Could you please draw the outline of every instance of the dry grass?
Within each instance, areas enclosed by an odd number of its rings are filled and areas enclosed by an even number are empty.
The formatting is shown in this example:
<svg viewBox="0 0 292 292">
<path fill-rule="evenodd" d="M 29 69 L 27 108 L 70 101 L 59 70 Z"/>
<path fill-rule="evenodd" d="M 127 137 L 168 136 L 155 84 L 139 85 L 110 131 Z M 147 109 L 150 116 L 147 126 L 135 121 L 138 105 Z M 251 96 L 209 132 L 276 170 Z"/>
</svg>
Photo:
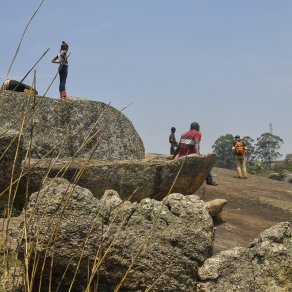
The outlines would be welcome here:
<svg viewBox="0 0 292 292">
<path fill-rule="evenodd" d="M 14 208 L 14 202 L 19 185 L 20 179 L 26 174 L 29 178 L 29 173 L 35 165 L 31 165 L 25 173 L 22 169 L 18 177 L 14 177 L 15 168 L 12 169 L 11 178 L 9 188 L 5 191 L 9 191 L 9 195 L 7 205 L 7 211 L 5 215 L 5 228 L 3 228 L 3 233 L 1 245 L 3 253 L 2 261 L 3 271 L 5 274 L 5 279 L 9 278 L 5 283 L 10 283 L 12 289 L 18 285 L 22 279 L 24 291 L 32 291 L 37 266 L 41 266 L 42 273 L 44 271 L 45 263 L 47 259 L 46 254 L 42 264 L 33 249 L 34 243 L 30 241 L 28 234 L 28 230 L 31 223 L 34 219 L 35 211 L 38 205 L 38 193 L 34 208 L 28 217 L 26 213 L 26 208 L 23 209 L 24 225 L 20 236 L 24 244 L 24 259 L 22 262 L 22 274 L 11 272 L 19 268 L 20 263 L 18 259 L 17 250 L 15 255 L 16 261 L 10 261 L 11 255 L 9 243 L 6 239 L 9 238 L 8 231 Z M 96 276 L 99 272 L 101 266 L 104 262 L 108 254 L 119 235 L 118 231 L 109 246 L 104 251 L 101 243 L 96 252 L 96 256 L 93 265 L 90 269 L 88 277 L 88 283 L 85 291 L 92 291 L 95 286 L 97 290 Z M 68 188 L 61 207 L 63 214 L 78 183 L 92 157 L 93 153 L 98 150 L 99 141 L 94 146 L 90 155 L 84 161 L 83 165 L 75 175 L 73 180 Z M 99 125 L 97 131 L 95 128 L 99 121 L 99 118 L 88 132 L 88 134 L 78 150 L 63 168 L 58 175 L 61 178 L 73 162 L 79 151 L 95 136 L 99 134 L 106 125 Z M 133 267 L 141 253 L 153 235 L 154 231 L 158 216 L 151 229 L 145 237 L 138 251 L 120 282 L 115 289 L 116 292 L 121 288 L 129 273 Z M 78 252 L 80 255 L 75 274 L 70 285 L 69 290 L 73 287 L 76 275 L 78 271 L 79 265 L 83 257 L 84 248 L 90 235 L 95 226 L 93 225 L 80 246 Z M 49 219 L 54 221 L 55 228 L 48 243 L 48 247 L 53 245 L 60 231 L 61 215 L 56 218 L 53 217 Z M 20 138 L 26 125 L 26 117 L 24 117 L 20 126 L 16 153 L 14 157 L 18 157 Z M 53 166 L 58 156 L 54 158 L 52 156 L 50 165 L 42 180 L 44 183 L 50 170 Z M 29 161 L 31 153 L 30 148 L 33 138 L 32 132 L 28 149 L 24 158 Z M 70 137 L 68 136 L 54 146 L 50 152 L 59 148 Z M 51 268 L 53 267 L 53 261 L 54 255 L 50 254 Z M 71 259 L 68 264 L 63 276 L 63 280 L 67 270 L 71 264 Z M 27 185 L 25 197 L 28 199 L 28 187 Z M 41 291 L 42 281 L 40 281 L 38 290 Z M 36 233 L 37 235 L 42 227 L 40 224 Z M 176 179 L 168 192 L 170 193 L 176 181 Z M 33 111 L 31 122 L 34 123 L 34 113 Z M 89 134 L 94 128 L 95 130 L 94 134 Z M 121 224 L 120 229 L 124 226 L 125 221 Z M 50 271 L 51 279 L 53 274 L 53 270 Z M 110 118 L 106 124 L 112 120 Z M 38 241 L 38 235 L 35 240 Z M 49 283 L 49 292 L 51 287 Z M 156 279 L 153 283 L 155 286 Z M 13 165 L 15 167 L 15 159 Z M 44 216 L 47 214 L 44 211 Z M 34 111 L 35 107 L 31 109 Z"/>
<path fill-rule="evenodd" d="M 29 186 L 27 183 L 25 196 L 26 202 L 22 211 L 23 219 L 24 224 L 20 231 L 19 238 L 23 242 L 24 252 L 24 260 L 19 260 L 18 250 L 13 247 L 10 240 L 11 236 L 9 231 L 11 227 L 15 213 L 14 203 L 21 179 L 25 176 L 29 179 L 30 171 L 40 163 L 45 157 L 50 157 L 50 163 L 46 173 L 42 179 L 42 183 L 46 180 L 49 172 L 58 158 L 54 153 L 72 136 L 85 128 L 83 124 L 73 133 L 69 134 L 59 141 L 40 159 L 34 164 L 31 163 L 31 149 L 34 135 L 35 115 L 36 109 L 41 105 L 42 99 L 52 85 L 57 75 L 55 75 L 50 82 L 48 87 L 43 96 L 33 98 L 33 104 L 22 116 L 18 117 L 17 123 L 18 127 L 18 134 L 14 136 L 10 143 L 0 157 L 0 161 L 4 158 L 6 153 L 15 142 L 17 145 L 10 178 L 10 184 L 0 195 L 0 197 L 8 192 L 7 206 L 5 214 L 3 214 L 3 225 L 1 230 L 0 251 L 0 291 L 9 291 L 17 290 L 20 286 L 24 292 L 37 291 L 42 291 L 42 280 L 39 281 L 39 287 L 34 287 L 35 274 L 38 266 L 40 267 L 43 273 L 46 260 L 51 260 L 50 281 L 48 291 L 51 291 L 51 284 L 54 271 L 53 268 L 54 254 L 50 254 L 50 258 L 45 255 L 44 261 L 40 262 L 39 256 L 34 251 L 34 242 L 32 242 L 28 235 L 29 225 L 34 221 L 35 211 L 39 201 L 39 193 L 38 193 L 35 206 L 28 217 L 26 208 L 29 198 Z M 85 291 L 98 291 L 98 285 L 96 279 L 99 271 L 107 256 L 119 235 L 119 232 L 125 223 L 123 220 L 110 245 L 104 249 L 102 241 L 97 249 L 93 266 L 88 269 L 88 282 Z M 62 177 L 66 171 L 74 161 L 78 154 L 87 144 L 100 135 L 103 130 L 114 118 L 107 118 L 105 122 L 102 116 L 108 116 L 105 109 L 96 120 L 89 130 L 83 142 L 76 152 L 58 173 L 58 177 Z M 69 185 L 61 207 L 63 215 L 79 180 L 83 174 L 95 151 L 98 151 L 99 139 L 93 146 L 91 153 L 84 161 L 83 165 L 75 175 L 70 185 Z M 137 253 L 132 257 L 132 261 L 124 275 L 114 290 L 119 291 L 142 252 L 152 238 L 156 223 L 159 218 L 159 213 L 152 225 L 151 230 L 147 233 L 142 241 Z M 22 169 L 19 175 L 16 175 L 16 162 L 20 152 L 21 138 L 28 124 L 31 126 L 30 140 L 25 155 L 25 161 L 27 161 L 29 166 L 26 170 Z M 92 231 L 96 226 L 93 224 L 88 232 L 79 248 L 78 252 L 80 256 L 77 264 L 76 271 L 69 286 L 69 292 L 73 287 L 80 263 L 83 258 L 85 246 Z M 33 14 L 25 28 L 8 71 L 5 78 L 7 79 L 21 46 L 22 41 L 31 22 L 43 4 L 43 0 Z M 48 242 L 48 247 L 53 245 L 60 231 L 60 225 L 62 216 L 55 218 L 53 217 L 49 219 L 54 221 L 55 228 Z M 48 51 L 47 49 L 44 54 L 40 57 L 21 81 L 23 81 Z M 153 280 L 153 284 L 149 286 L 147 292 L 151 290 L 164 274 Z M 183 166 L 183 163 L 168 193 L 170 194 Z M 3 105 L 9 101 L 9 98 L 0 100 L 0 110 Z M 14 124 L 11 128 L 6 129 L 0 133 L 0 138 L 15 126 Z M 68 269 L 72 263 L 70 259 L 62 278 L 63 280 Z M 39 225 L 36 233 L 37 235 L 42 227 Z M 121 114 L 128 106 L 124 108 L 120 110 Z M 39 239 L 38 236 L 35 237 L 36 243 Z M 113 225 L 109 225 L 109 230 Z"/>
</svg>

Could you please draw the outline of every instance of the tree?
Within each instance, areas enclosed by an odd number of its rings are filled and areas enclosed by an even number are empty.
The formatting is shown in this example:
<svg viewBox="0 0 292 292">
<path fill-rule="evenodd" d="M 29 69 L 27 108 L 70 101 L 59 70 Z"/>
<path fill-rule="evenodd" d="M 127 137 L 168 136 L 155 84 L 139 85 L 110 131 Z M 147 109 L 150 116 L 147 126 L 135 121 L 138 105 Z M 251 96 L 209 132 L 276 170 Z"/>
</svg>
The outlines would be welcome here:
<svg viewBox="0 0 292 292">
<path fill-rule="evenodd" d="M 279 136 L 274 135 L 271 133 L 263 133 L 258 139 L 257 137 L 257 142 L 255 146 L 256 148 L 256 153 L 261 161 L 262 161 L 268 164 L 269 168 L 271 168 L 271 164 L 273 160 L 282 156 L 278 151 L 284 142 Z"/>
<path fill-rule="evenodd" d="M 246 162 L 249 163 L 254 161 L 256 156 L 255 150 L 255 146 L 253 145 L 255 140 L 253 139 L 249 136 L 244 136 L 242 140 L 243 140 L 246 145 L 247 149 L 247 151 L 245 153 L 246 158 Z"/>
<path fill-rule="evenodd" d="M 214 153 L 216 153 L 218 157 L 216 164 L 216 166 L 224 168 L 233 169 L 235 164 L 234 161 L 234 154 L 232 150 L 232 146 L 234 141 L 234 137 L 230 134 L 225 134 L 227 135 L 221 136 L 214 142 L 214 143 L 212 147 L 214 149 Z"/>
<path fill-rule="evenodd" d="M 248 173 L 254 174 L 258 174 L 263 172 L 262 162 L 256 160 L 257 156 L 256 151 L 254 144 L 255 140 L 253 139 L 249 136 L 246 136 L 242 138 L 245 143 L 247 148 L 247 151 L 245 152 L 247 171 L 248 169 Z"/>
</svg>

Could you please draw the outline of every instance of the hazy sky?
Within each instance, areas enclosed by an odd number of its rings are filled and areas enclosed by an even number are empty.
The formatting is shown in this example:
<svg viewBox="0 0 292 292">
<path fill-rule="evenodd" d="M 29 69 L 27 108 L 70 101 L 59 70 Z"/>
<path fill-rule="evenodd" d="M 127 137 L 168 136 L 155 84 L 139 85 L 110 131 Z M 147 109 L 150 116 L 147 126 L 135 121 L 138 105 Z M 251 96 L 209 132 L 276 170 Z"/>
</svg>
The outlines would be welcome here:
<svg viewBox="0 0 292 292">
<path fill-rule="evenodd" d="M 177 137 L 189 128 L 191 122 L 196 121 L 200 123 L 203 136 L 201 147 L 202 153 L 212 152 L 211 146 L 217 138 L 228 133 L 256 138 L 268 131 L 271 122 L 274 134 L 280 136 L 285 142 L 281 150 L 282 154 L 292 153 L 292 0 L 246 0 L 242 1 L 228 0 L 102 0 L 70 0 L 64 1 L 46 0 L 41 9 L 32 22 L 24 38 L 21 48 L 11 72 L 8 78 L 20 80 L 46 49 L 50 48 L 49 52 L 37 67 L 37 88 L 40 94 L 44 93 L 57 70 L 57 65 L 51 63 L 52 57 L 58 54 L 61 40 L 69 42 L 71 55 L 67 87 L 67 95 L 83 97 L 112 104 L 115 108 L 119 109 L 131 103 L 124 113 L 131 120 L 144 142 L 146 152 L 169 153 L 168 135 L 172 126 L 177 127 Z M 4 78 L 9 66 L 25 26 L 40 2 L 35 0 L 1 1 L 0 33 L 1 37 L 0 54 L 0 77 Z M 58 78 L 46 96 L 58 98 Z M 25 82 L 29 84 L 33 81 L 29 75 Z"/>
</svg>

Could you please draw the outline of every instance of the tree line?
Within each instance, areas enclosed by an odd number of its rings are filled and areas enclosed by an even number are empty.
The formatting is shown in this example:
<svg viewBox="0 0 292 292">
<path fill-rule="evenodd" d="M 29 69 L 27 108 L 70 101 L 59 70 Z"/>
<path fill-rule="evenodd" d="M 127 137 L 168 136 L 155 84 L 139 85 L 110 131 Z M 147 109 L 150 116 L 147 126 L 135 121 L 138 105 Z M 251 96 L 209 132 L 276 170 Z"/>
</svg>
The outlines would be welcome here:
<svg viewBox="0 0 292 292">
<path fill-rule="evenodd" d="M 242 141 L 246 144 L 247 148 L 245 155 L 248 169 L 254 173 L 262 172 L 263 170 L 270 169 L 272 162 L 281 157 L 282 156 L 279 151 L 281 147 L 284 142 L 282 138 L 278 136 L 268 132 L 263 134 L 255 140 L 249 136 L 242 137 Z M 215 166 L 229 169 L 233 169 L 235 165 L 234 158 L 234 154 L 231 148 L 233 144 L 234 140 L 234 136 L 231 134 L 225 134 L 227 135 L 220 136 L 214 143 L 212 147 L 214 152 L 218 157 L 217 162 Z"/>
</svg>

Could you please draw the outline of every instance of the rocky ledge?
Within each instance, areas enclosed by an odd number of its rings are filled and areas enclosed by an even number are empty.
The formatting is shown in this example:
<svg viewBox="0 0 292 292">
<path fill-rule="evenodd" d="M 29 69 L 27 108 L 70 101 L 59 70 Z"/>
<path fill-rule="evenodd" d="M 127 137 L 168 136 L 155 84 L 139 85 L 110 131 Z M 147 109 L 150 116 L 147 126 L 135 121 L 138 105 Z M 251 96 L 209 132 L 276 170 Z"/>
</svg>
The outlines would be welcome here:
<svg viewBox="0 0 292 292">
<path fill-rule="evenodd" d="M 127 161 L 105 161 L 93 160 L 87 161 L 83 159 L 61 159 L 53 160 L 49 159 L 37 160 L 30 160 L 30 164 L 27 162 L 23 163 L 23 167 L 24 173 L 27 173 L 21 185 L 26 185 L 27 179 L 29 182 L 29 192 L 31 193 L 39 190 L 46 175 L 51 178 L 58 177 L 65 178 L 71 182 L 77 184 L 90 190 L 95 197 L 100 198 L 106 190 L 111 189 L 116 190 L 123 200 L 140 201 L 145 198 L 161 200 L 170 192 L 178 192 L 187 195 L 193 194 L 203 183 L 207 175 L 215 164 L 217 156 L 213 153 L 205 156 L 199 156 L 193 155 L 173 160 L 168 160 L 166 155 L 153 156 L 147 159 Z"/>
</svg>

